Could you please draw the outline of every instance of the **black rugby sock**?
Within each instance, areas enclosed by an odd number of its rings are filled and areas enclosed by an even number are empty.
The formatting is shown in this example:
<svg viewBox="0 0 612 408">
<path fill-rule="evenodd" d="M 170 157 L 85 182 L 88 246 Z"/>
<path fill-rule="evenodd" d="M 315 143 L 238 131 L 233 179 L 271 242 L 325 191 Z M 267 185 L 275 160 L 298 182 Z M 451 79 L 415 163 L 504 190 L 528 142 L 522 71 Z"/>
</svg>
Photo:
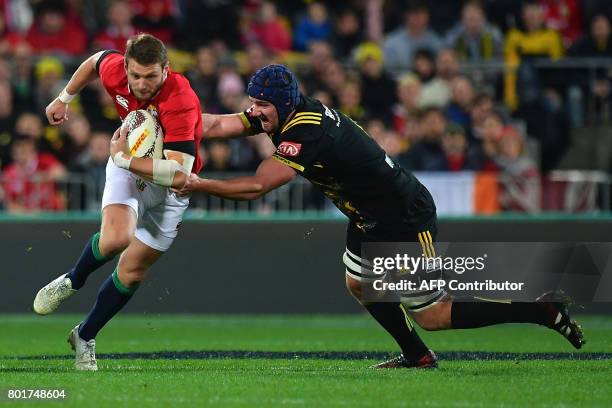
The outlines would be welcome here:
<svg viewBox="0 0 612 408">
<path fill-rule="evenodd" d="M 393 337 L 400 347 L 405 358 L 412 362 L 416 362 L 428 352 L 427 346 L 425 345 L 401 307 L 400 303 L 388 302 L 379 302 L 363 305 L 379 324 Z"/>
<path fill-rule="evenodd" d="M 453 301 L 451 312 L 451 328 L 456 329 L 476 328 L 504 323 L 531 323 L 545 325 L 547 321 L 548 316 L 543 308 L 538 303 L 512 302 L 477 301 L 471 302 L 461 302 Z"/>
<path fill-rule="evenodd" d="M 113 258 L 113 256 L 109 257 L 105 257 L 100 253 L 98 245 L 99 242 L 100 232 L 98 232 L 92 236 L 84 248 L 79 258 L 73 268 L 68 272 L 67 277 L 72 281 L 72 289 L 79 289 L 84 285 L 86 280 L 90 274 Z"/>
<path fill-rule="evenodd" d="M 120 311 L 128 302 L 136 291 L 137 287 L 128 288 L 119 281 L 117 274 L 117 268 L 113 273 L 102 285 L 99 291 L 96 303 L 85 320 L 80 326 L 79 331 L 79 336 L 86 341 L 95 338 L 98 333 L 110 319 Z"/>
</svg>

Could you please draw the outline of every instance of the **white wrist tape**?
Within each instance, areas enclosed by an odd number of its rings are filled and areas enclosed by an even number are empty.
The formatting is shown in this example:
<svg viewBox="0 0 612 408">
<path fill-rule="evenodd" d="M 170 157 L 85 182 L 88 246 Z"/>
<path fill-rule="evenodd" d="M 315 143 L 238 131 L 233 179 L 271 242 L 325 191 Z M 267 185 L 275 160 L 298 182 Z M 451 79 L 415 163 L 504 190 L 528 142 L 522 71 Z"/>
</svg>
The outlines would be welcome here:
<svg viewBox="0 0 612 408">
<path fill-rule="evenodd" d="M 76 95 L 71 94 L 67 92 L 66 88 L 64 88 L 61 92 L 58 98 L 61 102 L 67 104 L 71 102 L 74 98 Z"/>
<path fill-rule="evenodd" d="M 126 153 L 122 152 L 118 152 L 113 156 L 113 160 L 115 164 L 119 167 L 123 169 L 129 170 L 131 161 L 132 161 L 132 156 L 129 156 Z M 127 155 L 129 158 L 126 158 Z"/>
<path fill-rule="evenodd" d="M 176 172 L 179 171 L 189 176 L 195 160 L 195 157 L 185 153 L 168 150 L 163 150 L 163 155 L 168 159 L 153 159 L 153 182 L 156 184 L 171 187 L 173 183 Z M 173 158 L 169 158 L 170 154 Z"/>
<path fill-rule="evenodd" d="M 192 170 L 194 162 L 195 162 L 195 157 L 189 154 L 183 152 L 173 151 L 165 149 L 166 150 L 163 150 L 164 157 L 168 158 L 168 154 L 172 151 L 172 154 L 180 154 L 179 165 L 180 163 L 183 168 L 183 172 L 187 174 L 190 174 Z"/>
<path fill-rule="evenodd" d="M 179 171 L 186 173 L 185 169 L 175 160 L 153 159 L 153 182 L 156 184 L 168 187 L 172 186 L 174 178 L 176 172 Z"/>
</svg>

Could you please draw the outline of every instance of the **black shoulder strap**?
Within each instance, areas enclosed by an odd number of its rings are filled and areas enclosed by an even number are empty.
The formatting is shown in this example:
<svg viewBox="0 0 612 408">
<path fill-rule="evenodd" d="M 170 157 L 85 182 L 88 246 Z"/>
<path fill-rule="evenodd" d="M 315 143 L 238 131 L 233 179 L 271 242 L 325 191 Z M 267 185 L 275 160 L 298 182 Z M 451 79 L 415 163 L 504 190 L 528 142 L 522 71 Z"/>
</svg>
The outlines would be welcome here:
<svg viewBox="0 0 612 408">
<path fill-rule="evenodd" d="M 177 151 L 191 155 L 195 157 L 196 155 L 196 149 L 197 149 L 196 145 L 195 140 L 190 141 L 168 142 L 164 142 L 163 148 L 166 149 Z"/>
<path fill-rule="evenodd" d="M 100 65 L 103 60 L 107 55 L 115 53 L 120 54 L 121 54 L 119 51 L 115 50 L 106 50 L 101 54 L 96 63 L 96 72 L 99 77 L 99 71 Z"/>
</svg>

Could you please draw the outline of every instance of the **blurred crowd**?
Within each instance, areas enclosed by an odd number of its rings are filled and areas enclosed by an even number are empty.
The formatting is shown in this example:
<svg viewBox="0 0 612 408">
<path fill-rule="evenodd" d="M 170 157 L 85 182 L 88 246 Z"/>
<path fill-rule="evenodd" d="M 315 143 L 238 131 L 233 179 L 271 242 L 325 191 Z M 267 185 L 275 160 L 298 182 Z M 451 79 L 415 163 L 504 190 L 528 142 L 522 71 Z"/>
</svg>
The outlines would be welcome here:
<svg viewBox="0 0 612 408">
<path fill-rule="evenodd" d="M 244 90 L 251 74 L 260 67 L 273 62 L 285 63 L 297 72 L 303 92 L 357 120 L 388 153 L 412 171 L 485 171 L 503 175 L 509 192 L 529 190 L 542 174 L 556 168 L 570 145 L 570 130 L 591 120 L 607 122 L 610 113 L 612 70 L 592 62 L 612 57 L 610 22 L 611 0 L 442 0 L 430 1 L 356 0 L 344 2 L 244 0 L 0 0 L 0 201 L 6 210 L 14 212 L 84 208 L 82 193 L 72 195 L 58 192 L 56 181 L 79 176 L 95 189 L 93 195 L 98 201 L 104 184 L 104 169 L 108 156 L 108 141 L 120 122 L 111 99 L 97 82 L 87 88 L 70 104 L 71 119 L 60 128 L 49 127 L 44 118 L 44 107 L 57 96 L 82 59 L 101 49 L 124 50 L 127 38 L 139 32 L 148 32 L 162 39 L 170 49 L 171 68 L 186 75 L 207 113 L 239 112 L 250 106 Z M 201 146 L 206 172 L 250 172 L 274 149 L 265 136 L 227 142 L 209 141 Z M 504 208 L 529 211 L 538 203 L 511 199 Z M 592 69 L 575 64 L 561 70 L 550 62 L 589 59 Z"/>
</svg>

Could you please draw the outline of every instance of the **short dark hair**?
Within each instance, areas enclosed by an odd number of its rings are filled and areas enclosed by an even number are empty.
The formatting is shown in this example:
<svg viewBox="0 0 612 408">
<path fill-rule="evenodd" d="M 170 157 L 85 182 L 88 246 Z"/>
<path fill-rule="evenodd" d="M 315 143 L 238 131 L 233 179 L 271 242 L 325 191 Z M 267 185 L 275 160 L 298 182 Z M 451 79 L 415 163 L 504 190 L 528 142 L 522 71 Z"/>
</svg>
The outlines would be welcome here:
<svg viewBox="0 0 612 408">
<path fill-rule="evenodd" d="M 63 1 L 53 0 L 43 1 L 38 3 L 38 6 L 35 7 L 35 12 L 38 17 L 46 13 L 56 13 L 64 15 L 66 14 L 66 6 Z"/>
<path fill-rule="evenodd" d="M 11 148 L 15 147 L 19 145 L 30 145 L 37 149 L 36 141 L 30 137 L 26 135 L 18 133 L 16 134 L 15 134 L 11 142 Z"/>
<path fill-rule="evenodd" d="M 141 33 L 129 38 L 127 42 L 125 55 L 126 63 L 129 58 L 135 60 L 138 64 L 145 65 L 152 65 L 158 63 L 164 68 L 168 63 L 168 59 L 166 47 L 161 40 L 149 34 Z"/>
<path fill-rule="evenodd" d="M 610 22 L 610 17 L 607 12 L 601 11 L 597 11 L 589 20 L 589 27 L 592 27 L 593 24 L 597 19 L 602 18 L 603 18 L 608 21 L 609 24 Z"/>
<path fill-rule="evenodd" d="M 427 116 L 433 113 L 438 115 L 442 117 L 446 120 L 447 119 L 445 114 L 443 110 L 440 108 L 436 106 L 432 105 L 421 108 L 420 111 L 419 109 L 417 116 L 418 120 L 422 120 Z"/>
<path fill-rule="evenodd" d="M 507 116 L 502 110 L 498 109 L 494 109 L 487 115 L 487 119 L 489 117 L 493 117 L 497 120 L 503 125 L 506 125 L 508 121 Z"/>
<path fill-rule="evenodd" d="M 466 134 L 464 127 L 459 124 L 455 122 L 451 122 L 449 123 L 448 123 L 445 130 L 445 134 L 461 134 L 461 135 L 465 136 Z"/>
<path fill-rule="evenodd" d="M 413 59 L 422 58 L 428 59 L 430 61 L 435 65 L 436 53 L 432 49 L 424 47 L 415 50 L 414 53 Z"/>
<path fill-rule="evenodd" d="M 468 7 L 473 7 L 478 8 L 482 11 L 484 12 L 485 10 L 481 0 L 468 0 L 463 4 L 462 9 L 462 10 L 466 9 Z"/>
<path fill-rule="evenodd" d="M 541 4 L 536 0 L 524 0 L 522 3 L 522 9 L 526 8 L 527 7 L 541 7 Z"/>
<path fill-rule="evenodd" d="M 473 105 L 476 106 L 484 102 L 489 101 L 494 102 L 494 98 L 493 97 L 490 93 L 482 92 L 483 93 L 478 93 L 474 99 Z"/>
<path fill-rule="evenodd" d="M 411 0 L 406 3 L 406 5 L 405 10 L 406 14 L 411 14 L 415 13 L 424 12 L 429 13 L 429 8 L 427 2 L 424 0 Z"/>
</svg>

